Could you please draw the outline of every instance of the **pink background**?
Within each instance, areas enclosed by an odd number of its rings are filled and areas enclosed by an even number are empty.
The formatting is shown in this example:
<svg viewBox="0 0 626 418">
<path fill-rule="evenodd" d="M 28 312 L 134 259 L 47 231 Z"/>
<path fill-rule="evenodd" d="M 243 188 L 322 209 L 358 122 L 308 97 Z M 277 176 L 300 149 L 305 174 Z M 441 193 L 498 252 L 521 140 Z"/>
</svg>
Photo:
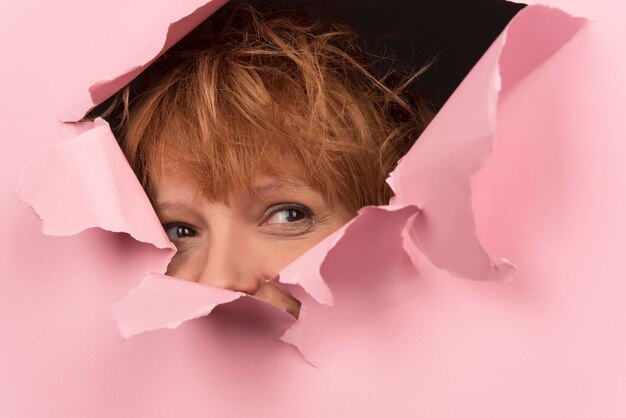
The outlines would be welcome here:
<svg viewBox="0 0 626 418">
<path fill-rule="evenodd" d="M 317 368 L 308 364 L 294 348 L 278 340 L 274 331 L 251 326 L 222 310 L 174 329 L 153 331 L 122 341 L 109 308 L 139 284 L 145 271 L 161 264 L 163 251 L 126 236 L 94 229 L 67 237 L 41 235 L 39 219 L 14 194 L 25 165 L 40 149 L 77 135 L 86 128 L 58 122 L 91 107 L 90 86 L 148 62 L 161 50 L 169 24 L 193 12 L 203 1 L 155 7 L 146 1 L 93 3 L 34 1 L 0 5 L 0 53 L 2 57 L 0 128 L 5 147 L 0 156 L 1 212 L 6 220 L 0 251 L 0 415 L 8 417 L 215 416 L 320 417 L 357 416 L 622 417 L 626 415 L 626 304 L 626 267 L 622 257 L 626 242 L 626 169 L 626 123 L 623 114 L 626 95 L 626 34 L 618 17 L 625 14 L 608 1 L 596 3 L 560 0 L 559 8 L 592 19 L 551 56 L 530 65 L 527 52 L 542 48 L 572 23 L 568 19 L 553 20 L 546 8 L 527 8 L 486 56 L 494 61 L 478 65 L 438 117 L 457 123 L 459 131 L 472 124 L 463 110 L 482 106 L 495 132 L 495 151 L 473 181 L 472 195 L 480 240 L 493 258 L 506 257 L 519 268 L 513 282 L 504 283 L 460 279 L 434 267 L 423 255 L 413 253 L 420 274 L 402 283 L 402 293 L 393 304 L 370 310 L 357 276 L 329 285 L 335 294 L 340 321 L 319 324 L 318 348 L 323 360 Z M 493 83 L 473 94 L 481 75 L 498 73 L 502 81 L 502 92 Z"/>
</svg>

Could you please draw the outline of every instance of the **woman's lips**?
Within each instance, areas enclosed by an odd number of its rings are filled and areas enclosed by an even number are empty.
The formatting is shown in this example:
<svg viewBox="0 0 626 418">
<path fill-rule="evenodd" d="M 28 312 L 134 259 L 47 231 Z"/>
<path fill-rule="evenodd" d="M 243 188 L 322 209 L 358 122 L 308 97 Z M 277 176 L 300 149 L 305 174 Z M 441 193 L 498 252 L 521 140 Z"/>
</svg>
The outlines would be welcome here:
<svg viewBox="0 0 626 418">
<path fill-rule="evenodd" d="M 256 292 L 252 296 L 285 310 L 295 318 L 298 318 L 300 310 L 300 302 L 274 282 L 270 281 L 260 286 Z"/>
</svg>

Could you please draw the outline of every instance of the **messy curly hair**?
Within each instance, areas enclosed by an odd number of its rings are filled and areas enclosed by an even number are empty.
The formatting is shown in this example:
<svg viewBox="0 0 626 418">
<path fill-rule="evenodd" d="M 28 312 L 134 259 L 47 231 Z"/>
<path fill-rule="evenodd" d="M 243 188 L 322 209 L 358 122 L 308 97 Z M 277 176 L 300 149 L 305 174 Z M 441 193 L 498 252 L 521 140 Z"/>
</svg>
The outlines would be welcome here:
<svg viewBox="0 0 626 418">
<path fill-rule="evenodd" d="M 363 41 L 349 28 L 341 24 L 308 17 L 292 10 L 259 11 L 249 4 L 224 7 L 157 60 L 143 76 L 143 87 L 128 86 L 118 94 L 107 114 L 118 115 L 112 123 L 119 131 L 122 149 L 150 197 L 154 175 L 166 165 L 187 176 L 212 201 L 226 202 L 234 191 L 252 190 L 255 175 L 295 177 L 321 193 L 330 204 L 340 203 L 355 211 L 364 206 L 386 204 L 392 194 L 385 180 L 401 156 L 405 154 L 429 121 L 431 114 L 418 97 L 407 93 L 407 87 L 420 73 L 398 78 L 392 71 L 380 79 L 374 76 L 373 66 L 380 60 L 365 51 Z"/>
</svg>

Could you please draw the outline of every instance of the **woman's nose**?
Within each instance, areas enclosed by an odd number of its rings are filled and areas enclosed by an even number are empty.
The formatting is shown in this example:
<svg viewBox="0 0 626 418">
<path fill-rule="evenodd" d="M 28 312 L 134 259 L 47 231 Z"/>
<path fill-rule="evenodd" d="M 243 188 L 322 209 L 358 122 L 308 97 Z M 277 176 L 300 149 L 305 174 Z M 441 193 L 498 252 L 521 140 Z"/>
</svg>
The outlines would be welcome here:
<svg viewBox="0 0 626 418">
<path fill-rule="evenodd" d="M 198 282 L 230 290 L 251 294 L 256 292 L 263 282 L 262 275 L 254 270 L 260 267 L 254 263 L 254 254 L 246 244 L 245 236 L 228 231 L 222 231 L 222 233 L 213 235 L 209 244 Z"/>
</svg>

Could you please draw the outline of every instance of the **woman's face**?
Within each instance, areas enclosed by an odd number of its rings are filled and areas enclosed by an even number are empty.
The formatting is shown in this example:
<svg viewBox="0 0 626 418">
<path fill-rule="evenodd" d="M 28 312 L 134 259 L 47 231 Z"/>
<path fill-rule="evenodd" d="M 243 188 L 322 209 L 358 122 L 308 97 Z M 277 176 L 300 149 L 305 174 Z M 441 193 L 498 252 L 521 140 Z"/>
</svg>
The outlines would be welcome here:
<svg viewBox="0 0 626 418">
<path fill-rule="evenodd" d="M 232 195 L 228 205 L 210 201 L 187 178 L 165 170 L 153 178 L 153 198 L 156 211 L 168 235 L 178 249 L 168 268 L 167 274 L 180 278 L 214 286 L 247 293 L 283 309 L 297 318 L 301 304 L 272 280 L 287 265 L 355 216 L 342 205 L 330 207 L 321 194 L 294 178 L 260 177 L 256 179 L 253 193 L 244 193 Z"/>
</svg>

